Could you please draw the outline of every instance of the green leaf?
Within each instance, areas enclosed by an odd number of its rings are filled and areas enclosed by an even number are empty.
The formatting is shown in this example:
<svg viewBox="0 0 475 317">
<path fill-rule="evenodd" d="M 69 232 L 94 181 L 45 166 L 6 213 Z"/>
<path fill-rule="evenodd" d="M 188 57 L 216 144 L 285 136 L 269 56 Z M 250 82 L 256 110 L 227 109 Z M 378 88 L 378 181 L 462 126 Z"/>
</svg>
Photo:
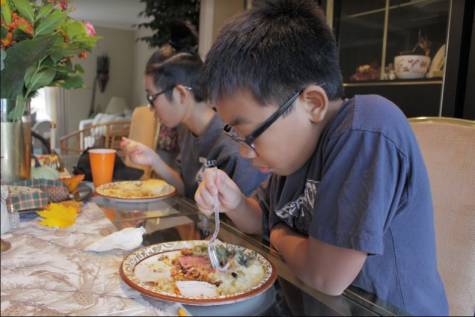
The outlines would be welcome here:
<svg viewBox="0 0 475 317">
<path fill-rule="evenodd" d="M 37 69 L 37 68 L 38 67 L 33 65 L 28 68 L 25 73 L 25 86 L 28 87 L 30 86 L 31 79 L 33 75 Z"/>
<path fill-rule="evenodd" d="M 8 54 L 5 59 L 5 68 L 1 70 L 0 93 L 1 98 L 15 98 L 22 93 L 24 86 L 24 77 L 27 69 L 46 56 L 52 47 L 59 34 L 54 34 L 52 35 L 35 38 L 18 43 L 8 48 Z"/>
<path fill-rule="evenodd" d="M 73 39 L 79 36 L 86 36 L 87 32 L 86 28 L 84 24 L 76 20 L 70 20 L 65 23 L 65 24 L 63 28 L 66 33 L 70 39 Z"/>
<path fill-rule="evenodd" d="M 48 69 L 51 69 L 57 72 L 64 74 L 73 74 L 78 73 L 75 70 L 70 68 L 58 66 L 48 66 Z"/>
<path fill-rule="evenodd" d="M 29 2 L 28 0 L 12 0 L 20 14 L 20 16 L 24 17 L 29 23 L 33 25 L 34 21 L 34 12 L 33 8 Z"/>
<path fill-rule="evenodd" d="M 21 42 L 19 41 L 27 40 L 32 38 L 32 35 L 24 30 L 24 26 L 20 26 L 13 31 L 12 37 L 12 41 Z"/>
<path fill-rule="evenodd" d="M 85 71 L 81 65 L 77 64 L 76 63 L 74 69 L 76 73 L 79 73 L 84 74 L 85 72 Z"/>
<path fill-rule="evenodd" d="M 38 20 L 44 17 L 49 14 L 53 10 L 54 6 L 54 4 L 48 4 L 40 9 L 36 18 Z"/>
<path fill-rule="evenodd" d="M 91 51 L 94 48 L 97 40 L 102 39 L 102 37 L 94 36 L 89 36 L 85 35 L 87 36 L 79 36 L 74 39 L 71 39 L 70 43 L 78 46 L 84 49 L 83 50 Z"/>
<path fill-rule="evenodd" d="M 61 11 L 61 9 L 58 9 L 52 14 L 46 18 L 42 21 L 39 22 L 35 30 L 35 35 L 39 36 L 44 35 L 45 35 L 52 32 L 57 29 L 57 28 L 63 24 L 67 17 L 67 13 Z"/>
<path fill-rule="evenodd" d="M 81 76 L 71 76 L 67 77 L 62 80 L 56 82 L 55 85 L 55 86 L 59 86 L 65 88 L 65 89 L 69 89 L 73 88 L 76 89 L 80 88 L 84 88 L 83 80 Z"/>
<path fill-rule="evenodd" d="M 59 45 L 54 46 L 54 51 L 51 55 L 52 59 L 58 61 L 65 57 L 71 57 L 80 54 L 85 51 L 84 50 L 84 49 L 75 45 L 71 43 L 66 43 L 64 42 Z"/>
<path fill-rule="evenodd" d="M 7 2 L 1 8 L 1 13 L 5 21 L 6 25 L 10 25 L 11 23 L 11 12 Z"/>
<path fill-rule="evenodd" d="M 43 69 L 38 72 L 34 74 L 30 81 L 30 85 L 26 87 L 31 91 L 35 91 L 41 88 L 50 84 L 53 80 L 57 72 L 53 69 L 48 69 L 50 68 L 46 69 Z"/>
<path fill-rule="evenodd" d="M 9 33 L 7 28 L 2 24 L 1 25 L 1 38 L 4 39 L 7 37 L 8 33 Z"/>
</svg>

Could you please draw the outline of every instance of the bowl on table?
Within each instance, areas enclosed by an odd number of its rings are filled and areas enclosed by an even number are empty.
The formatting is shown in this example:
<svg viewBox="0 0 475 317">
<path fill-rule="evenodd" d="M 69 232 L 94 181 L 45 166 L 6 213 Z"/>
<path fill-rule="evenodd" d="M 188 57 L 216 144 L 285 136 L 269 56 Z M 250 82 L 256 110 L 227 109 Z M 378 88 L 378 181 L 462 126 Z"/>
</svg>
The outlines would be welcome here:
<svg viewBox="0 0 475 317">
<path fill-rule="evenodd" d="M 418 79 L 426 77 L 427 72 L 428 72 L 431 60 L 430 56 L 418 55 L 401 55 L 395 57 L 394 62 L 396 75 L 398 79 Z"/>
</svg>

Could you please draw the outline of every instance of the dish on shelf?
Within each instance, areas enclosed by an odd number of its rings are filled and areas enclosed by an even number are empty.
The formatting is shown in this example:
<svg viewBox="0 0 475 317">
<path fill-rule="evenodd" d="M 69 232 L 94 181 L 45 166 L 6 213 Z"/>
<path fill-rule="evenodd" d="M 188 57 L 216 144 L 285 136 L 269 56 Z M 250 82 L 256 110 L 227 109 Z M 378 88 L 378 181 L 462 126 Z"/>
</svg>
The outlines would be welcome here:
<svg viewBox="0 0 475 317">
<path fill-rule="evenodd" d="M 177 190 L 175 187 L 163 182 L 165 184 L 154 195 L 144 190 L 145 184 L 150 181 L 121 181 L 119 182 L 114 182 L 102 185 L 96 188 L 96 193 L 99 195 L 112 200 L 123 202 L 148 202 L 162 199 L 176 194 Z"/>
<path fill-rule="evenodd" d="M 222 273 L 210 267 L 209 260 L 204 253 L 207 253 L 207 241 L 197 240 L 190 241 L 179 241 L 156 244 L 136 251 L 125 258 L 120 267 L 121 278 L 132 288 L 146 295 L 164 300 L 179 302 L 190 305 L 207 306 L 236 303 L 257 296 L 271 287 L 275 281 L 277 276 L 276 270 L 272 263 L 259 253 L 243 247 L 226 243 L 220 244 L 233 255 L 229 259 L 226 272 Z M 196 249 L 199 255 L 194 255 Z M 194 253 L 187 253 L 191 249 Z"/>
<path fill-rule="evenodd" d="M 424 78 L 428 71 L 430 65 L 431 59 L 429 56 L 419 55 L 400 55 L 395 57 L 394 61 L 396 76 L 400 79 L 417 79 Z"/>
<path fill-rule="evenodd" d="M 445 62 L 445 50 L 446 46 L 444 43 L 439 49 L 435 55 L 429 70 L 428 77 L 432 78 L 433 77 L 441 77 L 439 76 L 435 76 L 435 74 L 434 73 L 442 70 L 444 66 Z"/>
</svg>

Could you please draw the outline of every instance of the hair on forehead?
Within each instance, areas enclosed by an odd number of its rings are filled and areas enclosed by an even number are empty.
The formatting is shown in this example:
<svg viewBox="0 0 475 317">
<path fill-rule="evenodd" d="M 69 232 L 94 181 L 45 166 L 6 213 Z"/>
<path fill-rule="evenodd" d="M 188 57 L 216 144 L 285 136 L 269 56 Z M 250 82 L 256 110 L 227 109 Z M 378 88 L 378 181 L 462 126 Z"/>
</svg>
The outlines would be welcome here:
<svg viewBox="0 0 475 317">
<path fill-rule="evenodd" d="M 231 97 L 237 92 L 250 92 L 262 104 L 282 104 L 295 92 L 312 84 L 325 83 L 324 89 L 331 101 L 341 97 L 343 93 L 341 73 L 339 68 L 336 41 L 321 9 L 313 0 L 254 0 L 252 9 L 244 11 L 228 19 L 207 56 L 202 70 L 201 81 L 201 89 L 204 98 L 214 102 L 224 97 Z"/>
</svg>

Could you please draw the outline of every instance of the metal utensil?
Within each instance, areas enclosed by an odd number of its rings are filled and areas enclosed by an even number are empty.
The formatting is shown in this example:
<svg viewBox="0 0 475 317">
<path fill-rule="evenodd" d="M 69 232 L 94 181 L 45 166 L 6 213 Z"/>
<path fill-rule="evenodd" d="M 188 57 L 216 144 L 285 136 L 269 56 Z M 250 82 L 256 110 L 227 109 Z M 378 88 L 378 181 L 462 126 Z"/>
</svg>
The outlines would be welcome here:
<svg viewBox="0 0 475 317">
<path fill-rule="evenodd" d="M 208 252 L 211 263 L 213 268 L 221 267 L 216 253 L 216 239 L 218 235 L 219 229 L 219 202 L 218 195 L 220 194 L 218 194 L 214 196 L 214 206 L 215 226 L 215 230 L 212 237 L 209 241 L 208 246 Z M 215 177 L 217 177 L 217 169 L 214 170 Z"/>
<path fill-rule="evenodd" d="M 1 241 L 1 251 L 2 253 L 7 251 L 11 249 L 11 247 L 12 247 L 10 242 L 6 241 L 5 242 L 2 238 Z"/>
</svg>

